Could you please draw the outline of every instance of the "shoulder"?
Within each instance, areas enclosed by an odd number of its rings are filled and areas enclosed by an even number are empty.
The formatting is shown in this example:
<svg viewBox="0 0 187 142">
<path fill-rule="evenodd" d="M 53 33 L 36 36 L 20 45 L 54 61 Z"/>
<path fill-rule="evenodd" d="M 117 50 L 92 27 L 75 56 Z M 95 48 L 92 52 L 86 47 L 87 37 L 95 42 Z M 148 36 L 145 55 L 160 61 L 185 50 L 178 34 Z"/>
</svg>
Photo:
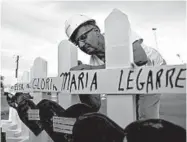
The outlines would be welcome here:
<svg viewBox="0 0 187 142">
<path fill-rule="evenodd" d="M 147 46 L 144 44 L 142 44 L 142 46 L 148 57 L 149 56 L 154 55 L 156 53 L 158 53 L 158 51 L 151 47 Z"/>
<path fill-rule="evenodd" d="M 160 51 L 158 51 L 155 49 L 151 47 L 147 46 L 143 44 L 142 46 L 146 53 L 149 59 L 152 63 L 154 65 L 162 65 L 166 64 L 166 62 L 162 56 L 159 52 Z"/>
</svg>

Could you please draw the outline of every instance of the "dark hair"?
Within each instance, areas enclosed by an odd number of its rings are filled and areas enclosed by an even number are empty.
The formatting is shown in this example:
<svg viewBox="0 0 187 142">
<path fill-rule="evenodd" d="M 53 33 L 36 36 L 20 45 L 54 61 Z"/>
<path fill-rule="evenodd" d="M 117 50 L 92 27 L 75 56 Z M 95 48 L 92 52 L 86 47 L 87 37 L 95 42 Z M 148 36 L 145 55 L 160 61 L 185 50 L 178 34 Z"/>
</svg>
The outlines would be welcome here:
<svg viewBox="0 0 187 142">
<path fill-rule="evenodd" d="M 97 26 L 95 21 L 88 21 L 84 23 L 77 27 L 77 28 L 73 33 L 70 38 L 70 42 L 71 40 L 74 44 L 75 40 L 75 37 L 80 27 L 82 27 L 86 25 L 94 25 L 95 26 L 100 30 L 98 26 Z"/>
</svg>

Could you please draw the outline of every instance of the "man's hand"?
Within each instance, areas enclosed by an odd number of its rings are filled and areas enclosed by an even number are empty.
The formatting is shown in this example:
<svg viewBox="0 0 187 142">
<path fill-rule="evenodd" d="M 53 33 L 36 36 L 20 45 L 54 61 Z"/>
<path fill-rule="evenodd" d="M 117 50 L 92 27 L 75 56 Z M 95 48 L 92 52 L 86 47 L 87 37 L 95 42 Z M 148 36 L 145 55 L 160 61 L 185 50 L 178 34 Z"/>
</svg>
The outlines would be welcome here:
<svg viewBox="0 0 187 142">
<path fill-rule="evenodd" d="M 131 68 L 134 69 L 136 68 L 136 64 L 135 63 L 131 63 Z"/>
<path fill-rule="evenodd" d="M 105 64 L 96 66 L 89 65 L 83 64 L 76 66 L 71 68 L 70 71 L 81 70 L 92 70 L 105 69 Z"/>
<path fill-rule="evenodd" d="M 82 64 L 71 68 L 70 71 L 83 70 L 91 70 L 92 69 L 90 65 Z"/>
</svg>

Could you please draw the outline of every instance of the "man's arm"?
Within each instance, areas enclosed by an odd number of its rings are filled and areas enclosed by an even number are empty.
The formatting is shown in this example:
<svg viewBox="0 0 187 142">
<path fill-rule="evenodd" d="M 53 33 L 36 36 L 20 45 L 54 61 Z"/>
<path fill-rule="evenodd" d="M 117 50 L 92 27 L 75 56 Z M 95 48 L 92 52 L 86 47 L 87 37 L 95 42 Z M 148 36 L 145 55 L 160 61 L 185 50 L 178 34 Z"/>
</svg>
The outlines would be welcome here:
<svg viewBox="0 0 187 142">
<path fill-rule="evenodd" d="M 148 57 L 148 59 L 150 62 L 149 61 L 147 65 L 149 66 L 150 65 L 156 66 L 165 65 L 167 64 L 165 60 L 162 56 L 156 49 L 149 47 L 145 45 L 143 45 L 145 51 Z"/>
<path fill-rule="evenodd" d="M 151 55 L 150 56 L 151 60 L 155 63 L 152 65 L 166 65 L 166 61 L 164 60 L 162 56 L 156 49 L 151 49 L 153 50 Z"/>
<path fill-rule="evenodd" d="M 105 69 L 105 64 L 101 65 L 95 66 L 91 66 L 91 69 L 94 69 L 92 70 L 97 69 Z"/>
<path fill-rule="evenodd" d="M 105 69 L 105 64 L 96 66 L 89 65 L 85 64 L 82 64 L 71 68 L 70 71 L 81 70 L 90 70 L 101 69 Z"/>
</svg>

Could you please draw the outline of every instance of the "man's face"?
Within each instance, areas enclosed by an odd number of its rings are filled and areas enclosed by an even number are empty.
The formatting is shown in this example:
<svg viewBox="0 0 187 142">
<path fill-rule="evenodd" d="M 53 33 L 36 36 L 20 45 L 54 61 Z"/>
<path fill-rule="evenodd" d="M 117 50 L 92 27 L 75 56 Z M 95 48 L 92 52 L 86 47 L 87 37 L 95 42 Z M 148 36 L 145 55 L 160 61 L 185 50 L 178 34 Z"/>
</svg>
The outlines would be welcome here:
<svg viewBox="0 0 187 142">
<path fill-rule="evenodd" d="M 97 26 L 92 25 L 88 24 L 90 25 L 85 25 L 79 28 L 76 35 L 75 36 L 75 41 L 76 43 L 82 51 L 90 55 L 97 55 L 99 53 L 104 53 L 105 50 L 104 49 L 105 46 L 104 39 L 103 35 L 99 32 L 101 31 L 97 28 Z"/>
</svg>

